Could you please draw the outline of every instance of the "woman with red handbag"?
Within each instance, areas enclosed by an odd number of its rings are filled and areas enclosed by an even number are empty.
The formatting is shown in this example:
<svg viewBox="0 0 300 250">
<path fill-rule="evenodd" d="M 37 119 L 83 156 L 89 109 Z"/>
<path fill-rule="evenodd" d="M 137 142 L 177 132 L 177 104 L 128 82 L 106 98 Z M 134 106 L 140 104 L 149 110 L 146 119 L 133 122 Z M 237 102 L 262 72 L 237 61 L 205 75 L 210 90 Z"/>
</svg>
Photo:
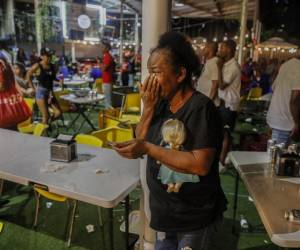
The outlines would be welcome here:
<svg viewBox="0 0 300 250">
<path fill-rule="evenodd" d="M 0 128 L 16 129 L 17 124 L 28 119 L 31 115 L 31 111 L 18 91 L 16 87 L 14 74 L 11 65 L 7 61 L 4 55 L 0 52 Z"/>
</svg>

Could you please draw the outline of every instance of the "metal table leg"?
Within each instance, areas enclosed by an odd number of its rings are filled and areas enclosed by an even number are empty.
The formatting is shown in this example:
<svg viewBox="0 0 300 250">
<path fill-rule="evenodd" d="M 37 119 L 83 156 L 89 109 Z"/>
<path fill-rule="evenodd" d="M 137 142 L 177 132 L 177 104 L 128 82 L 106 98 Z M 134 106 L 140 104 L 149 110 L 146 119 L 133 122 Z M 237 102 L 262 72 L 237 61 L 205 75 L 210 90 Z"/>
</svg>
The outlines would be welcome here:
<svg viewBox="0 0 300 250">
<path fill-rule="evenodd" d="M 74 205 L 73 203 L 73 208 L 71 216 L 69 231 L 68 233 L 67 246 L 70 247 L 71 243 L 72 235 L 74 226 L 74 222 L 76 213 L 77 205 L 77 200 L 75 200 L 73 201 Z"/>
<path fill-rule="evenodd" d="M 113 250 L 114 248 L 114 242 L 113 227 L 113 208 L 109 208 L 108 210 L 109 216 L 109 229 L 108 229 L 110 240 L 110 249 Z"/>
<path fill-rule="evenodd" d="M 126 249 L 129 250 L 129 211 L 130 207 L 129 209 L 130 202 L 129 195 L 125 198 L 125 212 L 124 210 L 125 214 L 124 216 L 125 218 L 125 239 Z"/>
<path fill-rule="evenodd" d="M 75 118 L 76 119 L 73 119 L 71 123 L 67 128 L 67 130 L 68 130 L 73 127 L 73 124 L 74 126 L 76 122 L 79 118 L 81 114 L 80 111 Z"/>
<path fill-rule="evenodd" d="M 238 171 L 236 171 L 235 188 L 234 200 L 233 211 L 233 218 L 232 218 L 233 220 L 232 233 L 235 233 L 236 231 L 235 223 L 237 208 L 238 195 L 239 181 L 239 175 Z"/>
<path fill-rule="evenodd" d="M 93 130 L 97 130 L 96 129 L 88 117 L 84 112 L 83 109 L 81 113 L 81 114 L 85 120 L 90 126 Z"/>
</svg>

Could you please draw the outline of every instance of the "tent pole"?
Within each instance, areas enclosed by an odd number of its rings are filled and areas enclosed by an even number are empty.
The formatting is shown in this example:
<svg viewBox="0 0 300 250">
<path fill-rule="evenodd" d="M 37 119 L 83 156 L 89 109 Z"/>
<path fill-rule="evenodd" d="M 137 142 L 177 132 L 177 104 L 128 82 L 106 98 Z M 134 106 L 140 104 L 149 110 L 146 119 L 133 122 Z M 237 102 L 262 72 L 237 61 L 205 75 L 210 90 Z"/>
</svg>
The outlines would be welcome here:
<svg viewBox="0 0 300 250">
<path fill-rule="evenodd" d="M 242 65 L 243 59 L 243 48 L 245 44 L 245 37 L 247 26 L 247 22 L 248 0 L 243 0 L 242 3 L 241 19 L 240 26 L 240 32 L 239 43 L 238 60 L 239 64 Z"/>
</svg>

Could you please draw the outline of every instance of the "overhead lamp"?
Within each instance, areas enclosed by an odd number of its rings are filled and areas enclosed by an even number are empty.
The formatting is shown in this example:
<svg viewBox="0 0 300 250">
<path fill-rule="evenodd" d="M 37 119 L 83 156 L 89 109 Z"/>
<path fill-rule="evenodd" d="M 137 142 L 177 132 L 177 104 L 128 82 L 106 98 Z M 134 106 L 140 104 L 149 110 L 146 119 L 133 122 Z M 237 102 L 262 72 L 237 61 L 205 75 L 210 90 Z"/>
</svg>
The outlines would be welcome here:
<svg viewBox="0 0 300 250">
<path fill-rule="evenodd" d="M 94 4 L 86 4 L 86 6 L 87 8 L 96 9 L 98 10 L 102 8 L 102 6 Z"/>
<path fill-rule="evenodd" d="M 182 3 L 177 2 L 176 4 L 175 2 L 175 7 L 183 7 L 185 5 Z"/>
</svg>

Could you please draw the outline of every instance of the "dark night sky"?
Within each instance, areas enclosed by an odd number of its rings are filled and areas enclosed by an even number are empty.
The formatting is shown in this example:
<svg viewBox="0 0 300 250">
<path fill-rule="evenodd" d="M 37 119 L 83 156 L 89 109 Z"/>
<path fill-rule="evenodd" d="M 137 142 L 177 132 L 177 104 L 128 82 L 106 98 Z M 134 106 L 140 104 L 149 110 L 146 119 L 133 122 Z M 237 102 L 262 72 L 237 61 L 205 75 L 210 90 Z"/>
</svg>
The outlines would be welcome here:
<svg viewBox="0 0 300 250">
<path fill-rule="evenodd" d="M 275 36 L 275 35 L 283 37 L 287 39 L 291 38 L 295 38 L 299 39 L 300 35 L 300 0 L 261 0 L 260 3 L 261 16 L 261 20 L 263 24 L 263 30 L 268 33 L 265 35 L 274 34 L 271 36 Z"/>
</svg>

